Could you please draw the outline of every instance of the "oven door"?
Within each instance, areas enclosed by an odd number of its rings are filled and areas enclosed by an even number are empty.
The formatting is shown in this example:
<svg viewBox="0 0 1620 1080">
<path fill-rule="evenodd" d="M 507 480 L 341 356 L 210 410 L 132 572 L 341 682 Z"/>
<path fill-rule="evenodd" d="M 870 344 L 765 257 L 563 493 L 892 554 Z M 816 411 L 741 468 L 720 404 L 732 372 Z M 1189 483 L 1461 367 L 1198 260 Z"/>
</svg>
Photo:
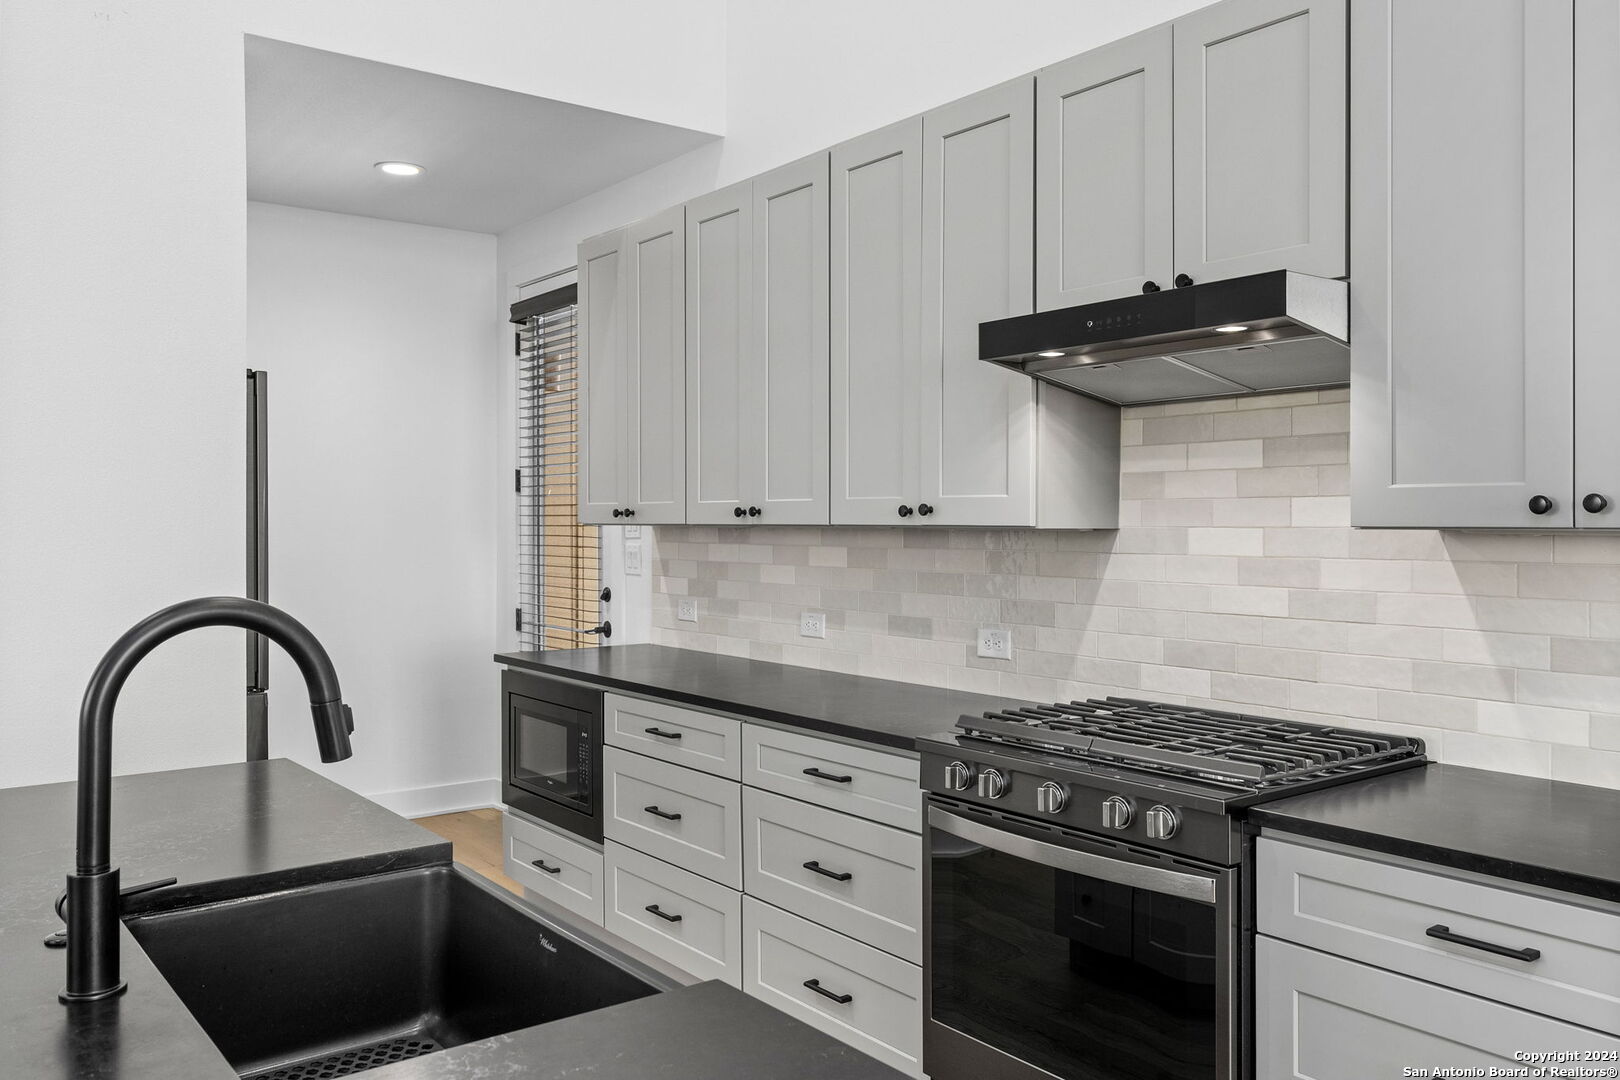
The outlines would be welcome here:
<svg viewBox="0 0 1620 1080">
<path fill-rule="evenodd" d="M 929 838 L 925 1071 L 936 1080 L 1062 1078 L 1066 1080 L 1237 1080 L 1239 983 L 1234 870 L 1196 867 L 1061 829 L 1040 827 L 977 810 L 969 815 L 932 803 L 928 809 Z"/>
</svg>

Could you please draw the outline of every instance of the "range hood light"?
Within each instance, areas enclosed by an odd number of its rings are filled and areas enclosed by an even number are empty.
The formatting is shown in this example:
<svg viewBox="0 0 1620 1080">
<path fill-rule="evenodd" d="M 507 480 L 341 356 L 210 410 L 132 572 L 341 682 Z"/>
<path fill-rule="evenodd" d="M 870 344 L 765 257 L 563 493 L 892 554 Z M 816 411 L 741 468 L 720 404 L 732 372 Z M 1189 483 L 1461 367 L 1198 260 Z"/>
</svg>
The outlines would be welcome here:
<svg viewBox="0 0 1620 1080">
<path fill-rule="evenodd" d="M 1217 333 L 1237 333 L 1249 330 L 1249 326 L 1241 324 L 1228 324 L 1214 327 L 1213 331 Z"/>
<path fill-rule="evenodd" d="M 389 160 L 376 162 L 374 167 L 382 173 L 393 176 L 412 177 L 422 174 L 425 170 L 421 165 L 402 161 Z"/>
<path fill-rule="evenodd" d="M 1044 358 L 1055 358 L 1064 356 L 1066 354 L 1061 351 L 1041 351 L 1037 355 Z"/>
</svg>

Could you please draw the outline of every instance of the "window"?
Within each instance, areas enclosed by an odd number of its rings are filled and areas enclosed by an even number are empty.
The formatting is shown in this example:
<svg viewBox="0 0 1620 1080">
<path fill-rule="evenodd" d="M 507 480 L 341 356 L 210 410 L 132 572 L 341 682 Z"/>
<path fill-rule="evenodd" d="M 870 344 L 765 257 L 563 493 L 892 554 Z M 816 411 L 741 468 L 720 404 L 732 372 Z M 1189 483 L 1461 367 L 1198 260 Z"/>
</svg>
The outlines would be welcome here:
<svg viewBox="0 0 1620 1080">
<path fill-rule="evenodd" d="M 521 650 L 568 649 L 595 645 L 599 611 L 600 570 L 598 528 L 577 523 L 578 431 L 577 288 L 569 285 L 514 304 L 510 320 L 516 325 L 518 423 L 516 484 L 518 517 L 517 571 L 519 592 L 516 619 Z"/>
</svg>

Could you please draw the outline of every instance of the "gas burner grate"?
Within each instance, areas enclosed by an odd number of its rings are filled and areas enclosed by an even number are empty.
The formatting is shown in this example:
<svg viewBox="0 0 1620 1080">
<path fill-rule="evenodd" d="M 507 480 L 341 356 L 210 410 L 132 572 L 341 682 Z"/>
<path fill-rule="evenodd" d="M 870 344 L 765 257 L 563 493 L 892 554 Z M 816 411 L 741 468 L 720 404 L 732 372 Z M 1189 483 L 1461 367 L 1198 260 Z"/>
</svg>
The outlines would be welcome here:
<svg viewBox="0 0 1620 1080">
<path fill-rule="evenodd" d="M 1419 739 L 1200 708 L 1112 697 L 984 713 L 983 717 L 963 716 L 957 723 L 963 734 L 1087 759 L 1111 762 L 1180 775 L 1256 787 L 1273 787 L 1423 755 L 1424 745 Z"/>
<path fill-rule="evenodd" d="M 248 1075 L 243 1080 L 333 1080 L 438 1051 L 443 1048 L 430 1037 L 418 1034 L 393 1038 L 288 1064 Z"/>
</svg>

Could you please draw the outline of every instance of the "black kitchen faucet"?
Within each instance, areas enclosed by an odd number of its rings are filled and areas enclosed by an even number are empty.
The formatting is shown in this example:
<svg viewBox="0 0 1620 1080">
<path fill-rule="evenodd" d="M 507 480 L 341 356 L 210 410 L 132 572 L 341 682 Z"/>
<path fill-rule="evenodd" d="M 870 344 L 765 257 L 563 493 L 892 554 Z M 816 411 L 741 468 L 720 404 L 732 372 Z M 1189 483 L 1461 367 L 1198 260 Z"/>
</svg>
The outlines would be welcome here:
<svg viewBox="0 0 1620 1080">
<path fill-rule="evenodd" d="M 67 876 L 67 977 L 59 999 L 69 1004 L 110 998 L 126 989 L 120 974 L 119 941 L 120 890 L 118 869 L 109 865 L 111 759 L 111 724 L 117 698 L 130 673 L 158 644 L 188 630 L 209 626 L 233 626 L 259 633 L 281 645 L 297 663 L 308 688 L 320 755 L 326 763 L 351 757 L 352 711 L 342 703 L 337 675 L 323 646 L 303 625 L 278 608 L 236 596 L 187 600 L 156 612 L 123 634 L 99 662 L 86 688 L 80 712 L 77 802 L 76 871 Z"/>
</svg>

